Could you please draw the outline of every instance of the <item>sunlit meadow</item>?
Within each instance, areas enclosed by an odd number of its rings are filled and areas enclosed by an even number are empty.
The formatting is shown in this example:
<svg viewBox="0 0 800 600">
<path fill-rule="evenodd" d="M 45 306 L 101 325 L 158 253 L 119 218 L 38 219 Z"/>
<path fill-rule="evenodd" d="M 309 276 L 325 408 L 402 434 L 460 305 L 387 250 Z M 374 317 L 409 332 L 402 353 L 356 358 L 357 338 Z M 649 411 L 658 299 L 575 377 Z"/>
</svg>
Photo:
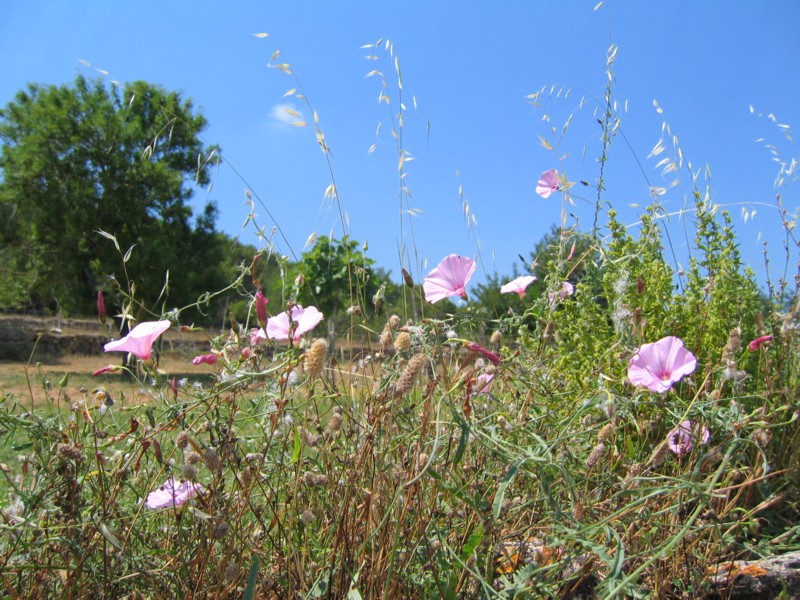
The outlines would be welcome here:
<svg viewBox="0 0 800 600">
<path fill-rule="evenodd" d="M 538 202 L 562 202 L 562 223 L 538 278 L 527 272 L 502 286 L 517 306 L 495 320 L 469 294 L 475 259 L 449 255 L 414 282 L 416 248 L 399 248 L 406 279 L 398 315 L 380 312 L 380 295 L 367 295 L 359 268 L 350 269 L 338 337 L 329 336 L 328 313 L 297 301 L 301 286 L 313 283 L 284 274 L 280 296 L 265 298 L 259 284 L 275 246 L 253 213 L 248 220 L 261 235 L 261 250 L 230 285 L 249 303 L 248 317 L 208 336 L 208 347 L 194 362 L 215 367 L 216 376 L 210 385 L 184 385 L 159 369 L 157 348 L 165 330 L 191 327 L 178 309 L 163 313 L 154 299 L 135 296 L 135 281 L 120 282 L 127 299 L 122 315 L 151 314 L 123 337 L 117 319 L 105 315 L 112 340 L 97 364 L 96 380 L 127 374 L 155 390 L 157 401 L 121 407 L 101 391 L 61 403 L 58 385 L 48 388 L 50 404 L 31 410 L 24 398 L 6 396 L 0 408 L 1 441 L 19 454 L 1 467 L 8 496 L 2 501 L 0 582 L 11 598 L 229 598 L 713 597 L 712 577 L 740 561 L 800 548 L 798 469 L 800 325 L 795 218 L 775 203 L 786 237 L 784 278 L 763 283 L 741 261 L 731 218 L 674 147 L 659 167 L 688 177 L 696 188 L 681 218 L 692 227 L 688 266 L 678 271 L 658 187 L 636 223 L 623 223 L 604 197 L 604 168 L 621 129 L 614 88 L 612 47 L 602 110 L 577 112 L 574 119 L 601 120 L 595 173 L 565 173 L 559 153 L 570 143 L 568 123 L 541 143 L 553 150 L 551 163 L 531 166 Z M 400 240 L 413 239 L 405 175 L 410 155 L 402 142 L 404 105 L 398 60 L 390 41 L 369 47 L 387 72 L 374 71 L 397 143 L 398 199 L 386 207 Z M 324 131 L 291 66 L 275 55 L 273 65 L 314 117 L 309 124 L 332 172 L 325 200 L 342 215 L 342 234 L 348 233 Z M 591 208 L 590 229 L 581 231 L 568 215 L 577 201 Z M 530 100 L 566 101 L 542 90 Z"/>
</svg>

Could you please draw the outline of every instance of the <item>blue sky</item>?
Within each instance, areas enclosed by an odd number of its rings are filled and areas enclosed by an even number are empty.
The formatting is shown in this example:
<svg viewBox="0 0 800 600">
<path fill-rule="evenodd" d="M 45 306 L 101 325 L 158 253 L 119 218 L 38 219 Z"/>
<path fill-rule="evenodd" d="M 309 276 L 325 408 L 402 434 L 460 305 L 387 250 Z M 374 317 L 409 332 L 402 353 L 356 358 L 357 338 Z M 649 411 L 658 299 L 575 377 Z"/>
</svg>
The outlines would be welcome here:
<svg viewBox="0 0 800 600">
<path fill-rule="evenodd" d="M 449 252 L 481 258 L 481 272 L 506 274 L 563 215 L 586 231 L 592 227 L 594 191 L 577 185 L 572 191 L 591 200 L 565 204 L 559 194 L 544 200 L 534 193 L 539 174 L 557 167 L 572 181 L 597 182 L 601 135 L 595 112 L 602 108 L 608 48 L 617 46 L 612 94 L 617 102 L 621 133 L 613 139 L 606 170 L 604 199 L 619 209 L 625 223 L 635 223 L 638 208 L 648 205 L 650 187 L 665 187 L 661 200 L 670 214 L 689 206 L 693 188 L 687 162 L 701 175 L 697 185 L 705 192 L 704 168 L 710 167 L 712 200 L 731 210 L 745 257 L 763 279 L 763 241 L 769 241 L 773 269 L 785 260 L 782 226 L 773 205 L 778 192 L 789 211 L 799 210 L 796 173 L 775 189 L 780 160 L 788 164 L 798 151 L 781 124 L 800 129 L 800 78 L 798 74 L 800 3 L 793 0 L 763 2 L 725 1 L 608 2 L 594 11 L 597 1 L 369 2 L 202 2 L 4 1 L 0 4 L 0 104 L 6 105 L 27 82 L 66 83 L 80 73 L 94 77 L 101 68 L 117 81 L 146 80 L 190 96 L 210 123 L 203 138 L 221 146 L 226 162 L 214 173 L 212 189 L 196 191 L 195 204 L 213 200 L 221 211 L 218 227 L 248 243 L 258 243 L 252 226 L 241 229 L 248 213 L 244 189 L 251 189 L 263 203 L 254 207 L 260 226 L 279 226 L 287 239 L 275 238 L 278 252 L 299 255 L 311 233 L 342 235 L 339 210 L 323 197 L 332 175 L 310 127 L 292 127 L 285 105 L 311 123 L 309 106 L 285 93 L 300 84 L 315 111 L 331 152 L 331 164 L 350 236 L 369 245 L 369 255 L 399 280 L 401 247 L 407 248 L 411 272 L 420 278 Z M 393 58 L 397 57 L 403 77 L 403 146 L 413 160 L 406 163 L 407 213 L 401 230 L 398 154 L 390 122 L 400 107 Z M 679 260 L 685 265 L 685 233 L 692 215 L 666 219 Z M 683 169 L 664 175 L 658 161 L 675 155 L 674 135 L 685 158 Z M 379 102 L 380 76 L 365 77 L 372 69 L 386 73 L 391 106 Z M 267 66 L 277 49 L 298 79 Z M 557 142 L 569 115 L 571 122 L 554 153 L 542 147 L 540 137 Z M 382 46 L 371 53 L 361 46 L 391 39 L 393 56 Z M 647 158 L 663 136 L 665 152 Z M 461 193 L 474 220 L 467 227 Z M 541 90 L 537 107 L 526 97 Z"/>
</svg>

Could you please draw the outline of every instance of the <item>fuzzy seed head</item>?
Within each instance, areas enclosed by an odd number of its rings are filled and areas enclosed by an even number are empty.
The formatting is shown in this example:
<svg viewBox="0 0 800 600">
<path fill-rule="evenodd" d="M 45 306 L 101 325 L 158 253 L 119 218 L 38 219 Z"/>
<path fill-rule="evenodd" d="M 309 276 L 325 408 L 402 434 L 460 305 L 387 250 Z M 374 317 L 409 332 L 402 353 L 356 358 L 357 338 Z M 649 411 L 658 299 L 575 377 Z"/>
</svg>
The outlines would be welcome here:
<svg viewBox="0 0 800 600">
<path fill-rule="evenodd" d="M 503 339 L 502 334 L 499 330 L 495 330 L 491 335 L 490 340 L 491 344 L 498 346 L 502 344 Z"/>
<path fill-rule="evenodd" d="M 410 349 L 411 345 L 411 338 L 408 332 L 400 332 L 394 341 L 394 348 L 396 352 L 406 352 Z"/>
<path fill-rule="evenodd" d="M 395 385 L 395 395 L 399 397 L 408 393 L 413 387 L 417 376 L 426 360 L 424 354 L 415 354 L 409 361 Z"/>
<path fill-rule="evenodd" d="M 198 468 L 193 464 L 184 464 L 182 471 L 182 475 L 185 480 L 193 482 L 196 480 L 198 473 Z"/>
<path fill-rule="evenodd" d="M 310 376 L 317 376 L 321 374 L 323 369 L 328 349 L 328 341 L 322 338 L 318 338 L 313 343 L 305 355 L 305 361 L 304 366 L 306 373 Z"/>
<path fill-rule="evenodd" d="M 221 462 L 219 452 L 214 448 L 208 447 L 205 452 L 203 459 L 204 464 L 212 471 L 215 471 L 221 467 Z"/>
<path fill-rule="evenodd" d="M 600 460 L 604 456 L 606 449 L 605 445 L 601 442 L 595 446 L 586 460 L 586 467 L 594 467 Z"/>
<path fill-rule="evenodd" d="M 189 434 L 185 431 L 181 431 L 176 438 L 176 444 L 178 448 L 183 449 L 187 448 L 189 444 Z"/>
</svg>

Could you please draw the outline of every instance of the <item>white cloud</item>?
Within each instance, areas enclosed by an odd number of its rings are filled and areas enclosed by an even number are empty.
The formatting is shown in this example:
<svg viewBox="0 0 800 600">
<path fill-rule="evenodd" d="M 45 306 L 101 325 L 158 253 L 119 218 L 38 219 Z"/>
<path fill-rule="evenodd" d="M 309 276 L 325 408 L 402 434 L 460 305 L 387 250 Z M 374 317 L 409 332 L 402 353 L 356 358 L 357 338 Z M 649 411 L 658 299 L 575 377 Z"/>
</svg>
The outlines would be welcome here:
<svg viewBox="0 0 800 600">
<path fill-rule="evenodd" d="M 304 120 L 301 111 L 293 105 L 289 103 L 281 103 L 275 105 L 270 109 L 269 116 L 272 123 L 279 126 L 289 126 L 296 122 Z"/>
</svg>

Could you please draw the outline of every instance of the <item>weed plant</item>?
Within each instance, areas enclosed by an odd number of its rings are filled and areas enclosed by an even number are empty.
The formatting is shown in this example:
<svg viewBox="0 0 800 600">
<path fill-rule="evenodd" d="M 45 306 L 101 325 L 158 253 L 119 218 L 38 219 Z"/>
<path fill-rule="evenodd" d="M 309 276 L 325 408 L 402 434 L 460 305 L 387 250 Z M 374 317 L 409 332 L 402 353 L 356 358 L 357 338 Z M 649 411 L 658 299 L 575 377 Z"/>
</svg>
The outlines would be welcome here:
<svg viewBox="0 0 800 600">
<path fill-rule="evenodd" d="M 0 540 L 0 582 L 11 598 L 256 598 L 331 598 L 700 597 L 711 592 L 709 576 L 733 561 L 776 554 L 800 547 L 798 469 L 800 398 L 800 303 L 796 281 L 782 280 L 763 294 L 739 255 L 730 217 L 707 196 L 695 192 L 693 257 L 685 273 L 672 268 L 657 194 L 636 228 L 627 227 L 602 199 L 607 150 L 619 129 L 609 75 L 594 224 L 578 257 L 564 241 L 580 234 L 564 220 L 562 242 L 551 254 L 542 295 L 525 298 L 525 309 L 493 321 L 473 305 L 433 319 L 418 288 L 406 287 L 405 314 L 386 316 L 382 330 L 367 329 L 367 316 L 376 313 L 355 272 L 349 279 L 349 340 L 367 348 L 352 355 L 306 335 L 290 341 L 255 340 L 257 260 L 231 286 L 253 302 L 251 319 L 209 339 L 209 351 L 217 358 L 217 378 L 208 387 L 173 387 L 154 359 L 131 363 L 129 375 L 156 381 L 159 400 L 139 406 L 116 406 L 100 391 L 64 403 L 56 385 L 49 391 L 53 409 L 27 410 L 10 396 L 0 406 L 3 443 L 19 449 L 19 461 L 0 466 L 13 493 L 3 501 Z M 696 358 L 696 370 L 659 394 L 630 384 L 627 366 L 644 344 L 669 336 L 679 337 Z M 152 494 L 171 480 L 197 492 L 190 499 L 151 509 Z M 398 134 L 401 228 L 408 228 L 402 137 Z M 271 306 L 277 316 L 297 302 L 298 282 L 284 281 L 285 305 Z M 142 314 L 146 307 L 129 286 L 127 314 Z M 691 420 L 690 443 L 675 446 L 676 427 Z M 570 293 L 559 293 L 580 263 L 583 274 Z M 785 217 L 788 255 L 798 247 L 786 212 Z M 182 326 L 180 310 L 150 315 Z M 401 261 L 412 272 L 417 249 L 402 249 Z M 389 43 L 383 43 L 397 74 L 397 90 L 401 90 L 399 65 Z M 392 125 L 401 132 L 403 110 L 393 109 Z M 325 139 L 314 112 L 318 141 L 327 158 Z M 381 101 L 394 108 L 386 81 Z M 565 205 L 572 200 L 568 184 L 560 189 Z M 333 179 L 327 195 L 339 205 Z M 294 77 L 287 63 L 279 69 Z"/>
</svg>

